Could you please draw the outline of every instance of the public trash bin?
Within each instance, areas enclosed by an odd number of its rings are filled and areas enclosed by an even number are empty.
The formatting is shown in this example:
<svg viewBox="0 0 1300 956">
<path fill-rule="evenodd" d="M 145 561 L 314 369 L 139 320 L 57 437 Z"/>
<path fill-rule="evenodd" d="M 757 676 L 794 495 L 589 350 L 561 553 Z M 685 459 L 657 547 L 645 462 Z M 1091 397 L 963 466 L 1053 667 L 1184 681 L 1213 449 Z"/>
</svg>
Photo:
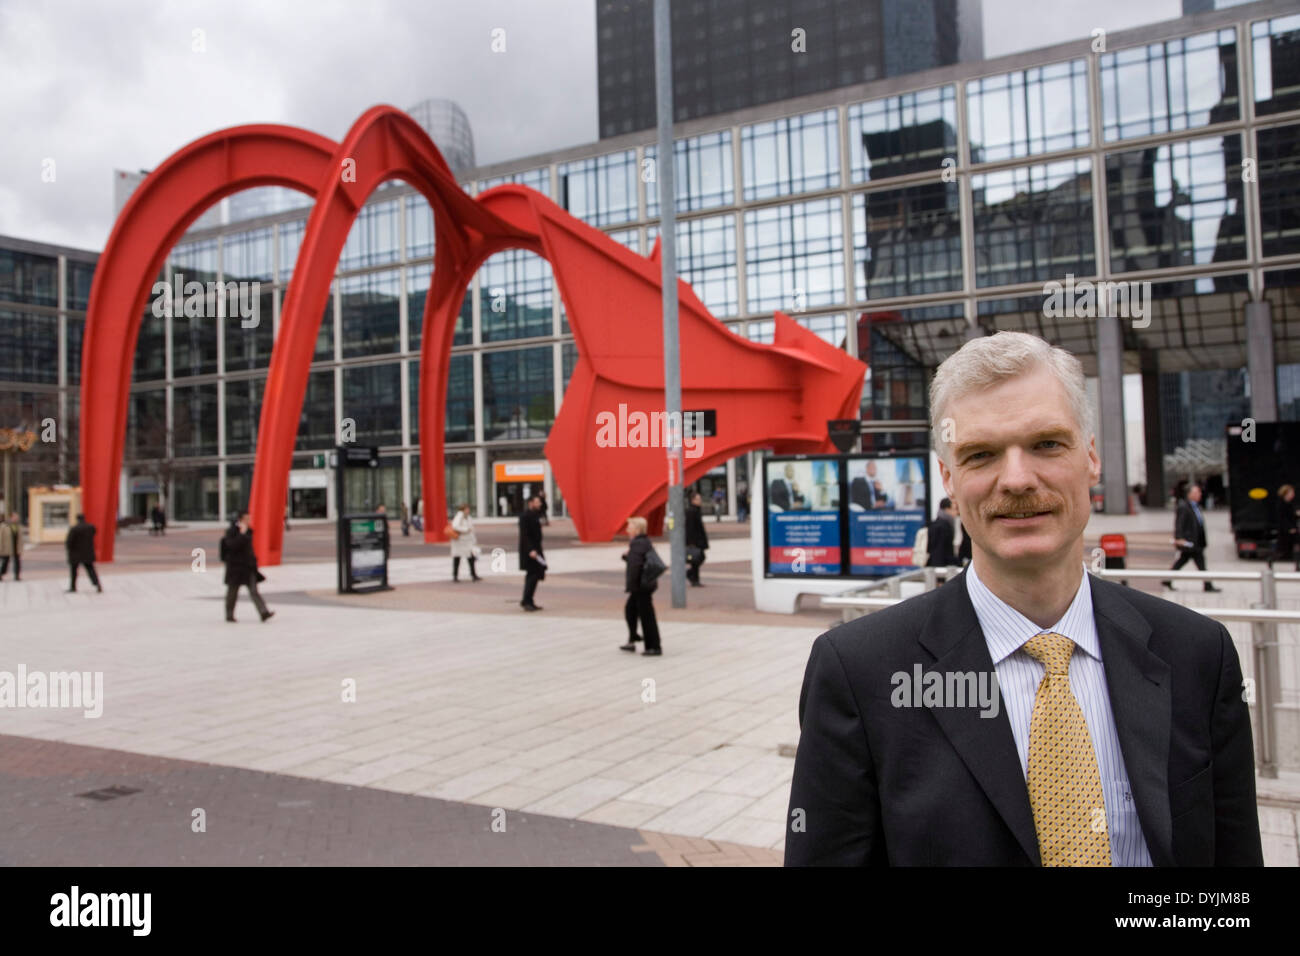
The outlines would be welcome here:
<svg viewBox="0 0 1300 956">
<path fill-rule="evenodd" d="M 1100 539 L 1100 545 L 1104 553 L 1104 565 L 1106 569 L 1126 569 L 1127 546 L 1126 537 L 1121 534 L 1103 534 Z M 1122 584 L 1127 585 L 1127 580 L 1121 580 Z"/>
</svg>

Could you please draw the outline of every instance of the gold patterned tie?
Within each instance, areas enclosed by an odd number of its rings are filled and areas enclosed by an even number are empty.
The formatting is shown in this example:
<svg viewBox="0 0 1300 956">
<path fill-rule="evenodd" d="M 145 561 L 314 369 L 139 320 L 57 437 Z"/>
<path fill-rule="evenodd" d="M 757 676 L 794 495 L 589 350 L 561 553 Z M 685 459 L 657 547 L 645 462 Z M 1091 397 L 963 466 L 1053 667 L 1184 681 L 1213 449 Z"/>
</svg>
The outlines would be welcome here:
<svg viewBox="0 0 1300 956">
<path fill-rule="evenodd" d="M 1068 669 L 1075 643 L 1060 634 L 1049 632 L 1037 635 L 1023 646 L 1028 654 L 1045 665 L 1046 672 L 1038 688 L 1032 713 L 1027 774 L 1027 783 L 1043 866 L 1111 866 L 1111 858 L 1103 791 L 1093 745 L 1082 710 L 1069 685 Z"/>
</svg>

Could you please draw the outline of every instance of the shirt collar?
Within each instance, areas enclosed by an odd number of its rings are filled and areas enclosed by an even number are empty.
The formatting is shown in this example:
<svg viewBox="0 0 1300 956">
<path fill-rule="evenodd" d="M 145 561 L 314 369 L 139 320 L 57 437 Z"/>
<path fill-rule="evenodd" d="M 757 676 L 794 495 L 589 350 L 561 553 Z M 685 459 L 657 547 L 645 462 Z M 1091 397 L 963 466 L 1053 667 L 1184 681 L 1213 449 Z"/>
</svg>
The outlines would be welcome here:
<svg viewBox="0 0 1300 956">
<path fill-rule="evenodd" d="M 1098 661 L 1101 657 L 1093 611 L 1088 573 L 1082 563 L 1080 584 L 1072 601 L 1059 621 L 1051 628 L 1042 628 L 994 594 L 980 579 L 972 562 L 966 570 L 967 589 L 995 666 L 999 664 L 1036 635 L 1050 631 L 1066 636 L 1078 647 Z"/>
</svg>

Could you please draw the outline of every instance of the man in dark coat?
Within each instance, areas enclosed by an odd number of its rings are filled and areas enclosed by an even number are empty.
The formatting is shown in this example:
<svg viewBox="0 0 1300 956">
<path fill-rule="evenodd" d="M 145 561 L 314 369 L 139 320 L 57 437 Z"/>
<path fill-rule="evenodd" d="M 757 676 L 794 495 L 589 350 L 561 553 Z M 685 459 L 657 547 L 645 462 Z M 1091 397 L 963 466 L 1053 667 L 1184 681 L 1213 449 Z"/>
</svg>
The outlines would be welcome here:
<svg viewBox="0 0 1300 956">
<path fill-rule="evenodd" d="M 1179 557 L 1170 569 L 1177 570 L 1192 560 L 1200 571 L 1206 571 L 1204 552 L 1207 542 L 1204 525 L 1204 517 L 1199 505 L 1202 497 L 1201 486 L 1193 484 L 1186 490 L 1186 497 L 1178 503 L 1175 522 L 1175 544 L 1179 549 Z M 1204 581 L 1204 591 L 1215 592 L 1221 590 L 1210 581 Z M 1167 590 L 1174 590 L 1173 582 L 1166 580 L 1161 583 Z"/>
<path fill-rule="evenodd" d="M 539 611 L 543 609 L 534 603 L 534 597 L 537 585 L 545 576 L 546 565 L 544 555 L 541 522 L 541 494 L 535 494 L 529 498 L 524 511 L 519 516 L 519 547 L 520 567 L 526 574 L 523 597 L 520 604 L 527 611 Z"/>
<path fill-rule="evenodd" d="M 693 586 L 702 586 L 699 579 L 700 569 L 706 558 L 705 553 L 709 546 L 708 537 L 702 517 L 702 496 L 696 491 L 692 496 L 686 509 L 685 542 L 687 550 L 687 578 Z"/>
<path fill-rule="evenodd" d="M 256 556 L 253 545 L 253 533 L 249 525 L 249 514 L 245 512 L 240 514 L 237 522 L 231 526 L 221 541 L 220 556 L 225 565 L 224 582 L 227 588 L 225 603 L 227 622 L 235 622 L 234 611 L 240 586 L 246 586 L 262 621 L 268 620 L 275 612 L 268 610 L 257 589 L 258 582 L 264 579 L 258 569 Z"/>
<path fill-rule="evenodd" d="M 1269 560 L 1269 567 L 1276 559 L 1287 563 L 1294 555 L 1296 562 L 1296 570 L 1300 572 L 1300 555 L 1294 554 L 1300 541 L 1300 504 L 1297 500 L 1294 485 L 1284 484 L 1278 489 L 1277 500 L 1277 537 L 1274 557 Z"/>
<path fill-rule="evenodd" d="M 619 648 L 624 651 L 635 652 L 635 642 L 643 637 L 646 645 L 642 656 L 660 656 L 662 651 L 652 596 L 657 587 L 657 581 L 652 581 L 648 586 L 643 586 L 642 575 L 648 553 L 653 550 L 653 545 L 647 535 L 647 519 L 634 516 L 628 520 L 626 529 L 630 540 L 628 552 L 622 556 L 626 563 L 625 592 L 629 595 L 625 605 L 625 618 L 629 633 L 628 642 Z M 642 637 L 637 636 L 637 621 L 641 623 Z"/>
<path fill-rule="evenodd" d="M 95 555 L 94 540 L 97 528 L 87 522 L 83 513 L 77 515 L 77 524 L 68 531 L 65 541 L 68 563 L 70 567 L 70 583 L 69 592 L 75 592 L 79 566 L 84 566 L 92 583 L 98 592 L 103 592 L 94 565 Z"/>
<path fill-rule="evenodd" d="M 928 537 L 929 558 L 926 565 L 936 567 L 946 567 L 955 566 L 957 562 L 954 546 L 956 525 L 956 520 L 953 513 L 951 500 L 946 497 L 939 502 L 939 512 L 929 528 Z"/>
</svg>

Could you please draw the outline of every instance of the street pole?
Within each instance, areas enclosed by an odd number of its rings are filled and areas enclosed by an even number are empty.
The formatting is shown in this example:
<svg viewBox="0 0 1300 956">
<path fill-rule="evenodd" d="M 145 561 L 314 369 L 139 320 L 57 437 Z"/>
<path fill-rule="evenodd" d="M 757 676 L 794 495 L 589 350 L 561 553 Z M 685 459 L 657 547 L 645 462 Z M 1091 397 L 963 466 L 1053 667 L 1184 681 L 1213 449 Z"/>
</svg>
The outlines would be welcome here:
<svg viewBox="0 0 1300 956">
<path fill-rule="evenodd" d="M 658 135 L 656 174 L 659 186 L 665 388 L 665 402 L 670 436 L 667 444 L 668 494 L 666 520 L 670 537 L 670 566 L 672 607 L 686 607 L 684 499 L 683 473 L 682 420 L 677 274 L 675 255 L 675 211 L 673 129 L 673 96 L 670 0 L 654 0 L 654 26 Z"/>
</svg>

